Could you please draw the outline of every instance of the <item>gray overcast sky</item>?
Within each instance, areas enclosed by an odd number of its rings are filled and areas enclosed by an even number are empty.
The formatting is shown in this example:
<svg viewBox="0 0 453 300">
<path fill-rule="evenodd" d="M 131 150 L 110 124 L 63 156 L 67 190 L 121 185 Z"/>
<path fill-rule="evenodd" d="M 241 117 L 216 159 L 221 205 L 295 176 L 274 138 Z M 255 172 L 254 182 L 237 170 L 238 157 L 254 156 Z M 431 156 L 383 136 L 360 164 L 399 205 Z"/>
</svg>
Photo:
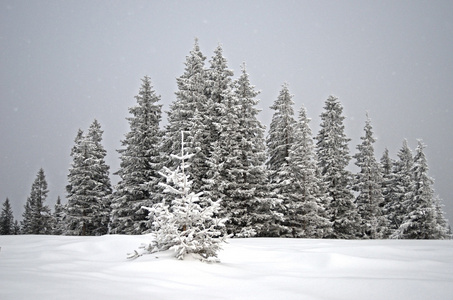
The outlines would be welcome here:
<svg viewBox="0 0 453 300">
<path fill-rule="evenodd" d="M 313 133 L 317 134 L 324 102 L 330 94 L 338 96 L 344 107 L 346 133 L 351 138 L 350 149 L 353 155 L 362 134 L 366 110 L 371 118 L 377 140 L 375 147 L 378 160 L 386 146 L 394 159 L 405 137 L 413 150 L 419 137 L 425 141 L 431 176 L 436 179 L 435 190 L 445 202 L 449 219 L 453 221 L 453 201 L 450 190 L 453 174 L 452 140 L 453 81 L 453 1 L 445 1 L 208 1 L 10 1 L 0 0 L 0 203 L 9 197 L 16 215 L 20 215 L 39 168 L 44 167 L 50 191 L 48 203 L 52 208 L 58 195 L 64 199 L 71 148 L 78 128 L 86 130 L 94 118 L 99 119 L 104 131 L 104 145 L 108 153 L 107 161 L 113 174 L 119 167 L 118 155 L 115 150 L 121 147 L 120 141 L 128 130 L 128 107 L 134 105 L 142 77 L 149 74 L 157 93 L 161 95 L 165 111 L 175 98 L 176 78 L 182 74 L 186 56 L 192 48 L 195 36 L 199 38 L 201 50 L 209 59 L 218 43 L 222 43 L 230 67 L 238 76 L 241 62 L 245 61 L 253 84 L 263 92 L 259 95 L 262 121 L 268 127 L 272 113 L 269 109 L 279 92 L 283 83 L 288 81 L 297 109 L 304 103 L 312 120 Z M 119 179 L 112 175 L 113 183 Z"/>
</svg>

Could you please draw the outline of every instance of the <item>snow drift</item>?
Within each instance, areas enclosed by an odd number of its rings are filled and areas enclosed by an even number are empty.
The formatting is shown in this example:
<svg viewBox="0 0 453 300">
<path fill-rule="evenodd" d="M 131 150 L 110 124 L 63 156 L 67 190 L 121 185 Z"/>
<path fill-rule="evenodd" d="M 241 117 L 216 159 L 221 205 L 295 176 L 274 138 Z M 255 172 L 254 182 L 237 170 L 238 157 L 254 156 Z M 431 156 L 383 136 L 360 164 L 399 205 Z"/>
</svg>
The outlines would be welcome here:
<svg viewBox="0 0 453 300">
<path fill-rule="evenodd" d="M 265 238 L 241 239 L 231 239 L 219 256 L 221 263 L 216 264 L 203 263 L 189 257 L 182 262 L 174 258 L 174 253 L 168 251 L 144 256 L 134 260 L 127 260 L 125 256 L 141 244 L 150 242 L 150 235 L 134 236 L 115 235 L 95 237 L 41 236 L 26 235 L 22 236 L 0 236 L 0 299 L 138 299 L 142 298 L 159 299 L 375 299 L 453 299 L 453 241 L 361 240 L 320 240 Z"/>
</svg>

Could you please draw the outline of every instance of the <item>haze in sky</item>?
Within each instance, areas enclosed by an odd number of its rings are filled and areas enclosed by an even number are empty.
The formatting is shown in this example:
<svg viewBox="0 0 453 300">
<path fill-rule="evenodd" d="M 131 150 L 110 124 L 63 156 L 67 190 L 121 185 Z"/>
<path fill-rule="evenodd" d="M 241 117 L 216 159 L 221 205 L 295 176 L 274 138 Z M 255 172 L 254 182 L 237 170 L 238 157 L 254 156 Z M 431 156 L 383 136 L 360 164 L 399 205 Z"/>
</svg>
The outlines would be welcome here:
<svg viewBox="0 0 453 300">
<path fill-rule="evenodd" d="M 379 160 L 386 146 L 394 160 L 406 137 L 413 150 L 419 138 L 425 142 L 430 174 L 435 180 L 435 191 L 444 201 L 448 219 L 453 220 L 453 200 L 450 189 L 453 178 L 453 136 L 452 132 L 453 88 L 453 1 L 445 1 L 195 1 L 16 1 L 1 0 L 0 5 L 0 203 L 9 198 L 16 216 L 20 219 L 26 199 L 39 168 L 44 168 L 50 191 L 47 202 L 52 208 L 59 194 L 65 203 L 65 187 L 71 159 L 69 154 L 78 129 L 86 130 L 96 117 L 104 130 L 104 144 L 112 174 L 119 169 L 118 149 L 128 128 L 128 107 L 133 106 L 143 75 L 149 75 L 157 93 L 161 95 L 165 111 L 175 99 L 176 80 L 183 72 L 185 59 L 198 36 L 202 53 L 210 59 L 216 46 L 221 43 L 230 67 L 238 76 L 242 62 L 246 62 L 251 81 L 260 91 L 261 120 L 268 128 L 272 115 L 269 107 L 277 97 L 283 83 L 288 82 L 297 111 L 303 103 L 310 117 L 313 133 L 317 134 L 325 100 L 330 94 L 338 96 L 344 107 L 346 133 L 352 140 L 349 145 L 352 156 L 360 142 L 367 111 L 371 118 L 376 138 L 375 151 Z M 119 177 L 112 175 L 112 182 L 116 183 Z"/>
</svg>

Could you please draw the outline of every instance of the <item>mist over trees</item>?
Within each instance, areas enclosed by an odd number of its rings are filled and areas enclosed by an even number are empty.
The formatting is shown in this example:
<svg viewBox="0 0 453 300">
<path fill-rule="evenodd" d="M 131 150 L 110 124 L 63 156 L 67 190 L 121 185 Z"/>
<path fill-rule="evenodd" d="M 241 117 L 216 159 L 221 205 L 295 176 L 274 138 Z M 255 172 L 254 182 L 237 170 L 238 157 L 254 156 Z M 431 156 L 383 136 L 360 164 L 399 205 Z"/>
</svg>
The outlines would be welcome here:
<svg viewBox="0 0 453 300">
<path fill-rule="evenodd" d="M 414 156 L 405 139 L 396 159 L 391 159 L 387 149 L 378 161 L 374 149 L 375 140 L 371 119 L 367 116 L 360 143 L 353 154 L 349 151 L 351 139 L 345 135 L 343 107 L 338 97 L 330 96 L 325 100 L 318 134 L 313 135 L 306 109 L 302 106 L 295 112 L 293 97 L 288 84 L 284 84 L 271 108 L 274 112 L 266 137 L 265 126 L 258 121 L 258 92 L 252 84 L 244 63 L 237 79 L 230 70 L 221 45 L 217 47 L 208 63 L 196 40 L 186 59 L 184 72 L 177 80 L 176 98 L 167 112 L 167 125 L 161 130 L 162 112 L 161 99 L 153 88 L 150 77 L 144 76 L 134 106 L 129 109 L 129 129 L 119 150 L 120 168 L 114 174 L 121 178 L 113 188 L 109 178 L 109 167 L 105 162 L 106 151 L 102 145 L 102 132 L 100 123 L 94 119 L 86 134 L 79 129 L 70 153 L 72 160 L 68 175 L 66 205 L 58 198 L 53 214 L 45 203 L 48 191 L 44 171 L 40 169 L 25 205 L 21 224 L 15 223 L 8 198 L 4 203 L 0 217 L 0 234 L 44 234 L 69 235 L 138 234 L 153 232 L 160 239 L 148 251 L 178 246 L 181 257 L 188 253 L 198 253 L 206 259 L 215 258 L 220 236 L 361 239 L 451 239 L 451 231 L 443 211 L 441 201 L 435 194 L 422 141 L 418 142 Z M 205 240 L 190 240 L 201 231 L 205 233 Z M 348 167 L 353 162 L 358 168 L 357 174 L 349 171 Z M 188 242 L 181 246 L 175 242 L 183 238 Z"/>
</svg>

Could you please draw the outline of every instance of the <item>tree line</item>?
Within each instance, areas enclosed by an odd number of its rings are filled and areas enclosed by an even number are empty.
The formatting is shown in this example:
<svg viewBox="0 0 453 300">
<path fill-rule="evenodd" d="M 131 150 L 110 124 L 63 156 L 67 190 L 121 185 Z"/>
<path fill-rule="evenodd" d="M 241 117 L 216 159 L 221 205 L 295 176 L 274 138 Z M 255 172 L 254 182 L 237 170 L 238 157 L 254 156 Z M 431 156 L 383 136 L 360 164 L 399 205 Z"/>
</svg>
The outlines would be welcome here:
<svg viewBox="0 0 453 300">
<path fill-rule="evenodd" d="M 45 203 L 48 191 L 44 171 L 39 170 L 24 208 L 23 219 L 20 224 L 14 220 L 8 198 L 4 203 L 0 218 L 1 234 L 45 234 L 70 235 L 137 234 L 155 232 L 159 216 L 150 212 L 166 203 L 170 211 L 177 211 L 175 196 L 163 190 L 171 185 L 162 170 L 176 171 L 180 162 L 175 158 L 183 149 L 192 155 L 187 156 L 187 176 L 191 182 L 191 191 L 205 199 L 198 204 L 199 209 L 209 209 L 213 202 L 218 204 L 212 217 L 224 219 L 223 233 L 237 237 L 283 237 L 306 238 L 367 239 L 397 238 L 402 239 L 451 239 L 451 229 L 445 217 L 441 202 L 434 192 L 433 179 L 429 177 L 423 142 L 419 141 L 414 155 L 405 140 L 395 159 L 390 158 L 387 149 L 380 160 L 376 159 L 373 146 L 375 142 L 371 120 L 367 117 L 360 143 L 352 157 L 349 150 L 350 139 L 345 134 L 343 108 L 338 98 L 329 95 L 321 114 L 320 131 L 313 136 L 306 110 L 303 105 L 295 116 L 294 103 L 287 84 L 283 85 L 277 98 L 270 108 L 274 111 L 267 136 L 264 127 L 257 119 L 259 113 L 257 97 L 259 93 L 251 83 L 244 63 L 238 78 L 234 79 L 220 45 L 216 48 L 208 66 L 196 40 L 192 49 L 186 59 L 184 72 L 177 80 L 176 98 L 167 112 L 168 124 L 161 130 L 162 106 L 148 76 L 144 77 L 136 99 L 136 105 L 130 108 L 128 120 L 130 128 L 119 151 L 120 167 L 115 174 L 121 178 L 114 188 L 109 180 L 109 167 L 105 162 L 106 151 L 102 145 L 102 128 L 96 119 L 85 133 L 79 129 L 71 151 L 72 163 L 69 170 L 65 204 L 58 198 L 53 213 Z M 352 159 L 359 170 L 356 174 L 347 169 Z"/>
</svg>

